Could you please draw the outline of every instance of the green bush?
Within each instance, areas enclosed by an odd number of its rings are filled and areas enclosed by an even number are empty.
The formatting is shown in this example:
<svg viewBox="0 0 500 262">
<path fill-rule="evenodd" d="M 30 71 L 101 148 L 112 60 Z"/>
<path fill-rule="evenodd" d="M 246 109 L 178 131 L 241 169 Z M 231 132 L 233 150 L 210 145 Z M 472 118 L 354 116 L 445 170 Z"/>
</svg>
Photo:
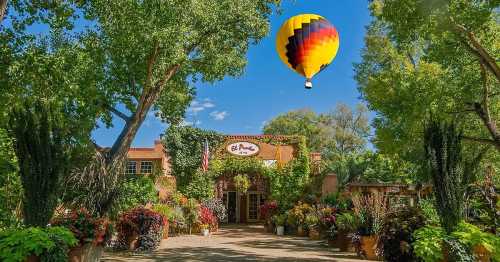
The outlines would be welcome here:
<svg viewBox="0 0 500 262">
<path fill-rule="evenodd" d="M 129 210 L 138 206 L 145 205 L 148 203 L 158 203 L 158 193 L 155 187 L 154 181 L 149 177 L 145 175 L 131 175 L 124 180 L 121 186 L 111 212 L 111 217 L 116 217 L 121 212 Z"/>
<path fill-rule="evenodd" d="M 6 262 L 20 262 L 25 261 L 28 256 L 33 255 L 39 256 L 42 262 L 49 261 L 68 261 L 68 254 L 69 248 L 77 245 L 78 241 L 70 231 L 63 227 L 51 227 L 47 228 L 31 227 L 30 228 L 20 229 L 12 229 L 6 230 L 0 233 L 0 260 Z"/>
<path fill-rule="evenodd" d="M 493 234 L 481 231 L 478 227 L 471 224 L 464 222 L 460 222 L 455 231 L 450 235 L 457 239 L 461 243 L 471 249 L 477 246 L 481 246 L 485 248 L 489 253 L 493 255 L 493 261 L 500 261 L 500 237 L 493 235 Z"/>
<path fill-rule="evenodd" d="M 423 199 L 419 201 L 418 205 L 426 219 L 427 224 L 438 226 L 440 225 L 440 219 L 436 209 L 434 205 L 435 201 L 434 199 Z"/>
<path fill-rule="evenodd" d="M 183 189 L 183 193 L 189 198 L 194 198 L 198 200 L 209 199 L 214 197 L 214 181 L 211 177 L 204 174 L 199 170 L 196 174 L 192 176 L 192 179 L 187 186 Z"/>
<path fill-rule="evenodd" d="M 337 215 L 336 220 L 336 225 L 338 230 L 340 231 L 353 233 L 354 232 L 358 229 L 360 225 L 360 221 L 358 216 L 355 215 L 351 212 L 345 212 Z"/>
<path fill-rule="evenodd" d="M 385 218 L 379 238 L 379 242 L 382 246 L 384 261 L 394 262 L 403 261 L 411 262 L 412 261 L 418 261 L 411 246 L 411 245 L 414 240 L 411 234 L 416 230 L 424 226 L 426 220 L 420 209 L 412 207 L 406 207 L 390 213 Z"/>
<path fill-rule="evenodd" d="M 443 258 L 442 245 L 445 238 L 445 234 L 444 230 L 440 227 L 434 226 L 429 225 L 416 230 L 413 234 L 415 241 L 412 246 L 414 250 L 416 256 L 426 262 L 434 262 L 441 261 Z"/>
</svg>

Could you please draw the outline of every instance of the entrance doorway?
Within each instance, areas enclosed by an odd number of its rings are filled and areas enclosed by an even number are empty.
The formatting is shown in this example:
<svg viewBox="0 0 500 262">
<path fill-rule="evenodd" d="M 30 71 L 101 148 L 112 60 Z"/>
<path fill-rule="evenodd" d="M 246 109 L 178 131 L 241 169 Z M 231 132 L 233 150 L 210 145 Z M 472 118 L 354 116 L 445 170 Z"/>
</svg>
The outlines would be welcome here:
<svg viewBox="0 0 500 262">
<path fill-rule="evenodd" d="M 231 192 L 225 192 L 223 195 L 223 201 L 226 206 L 228 215 L 227 220 L 228 223 L 236 223 L 237 221 L 237 193 L 233 191 L 229 191 Z"/>
<path fill-rule="evenodd" d="M 245 194 L 241 194 L 237 192 L 233 191 L 227 191 L 223 193 L 223 197 L 222 199 L 227 211 L 228 216 L 224 222 L 229 223 L 240 223 L 255 222 L 259 222 L 260 218 L 260 206 L 264 203 L 266 199 L 266 195 L 264 193 L 256 191 L 250 191 Z"/>
</svg>

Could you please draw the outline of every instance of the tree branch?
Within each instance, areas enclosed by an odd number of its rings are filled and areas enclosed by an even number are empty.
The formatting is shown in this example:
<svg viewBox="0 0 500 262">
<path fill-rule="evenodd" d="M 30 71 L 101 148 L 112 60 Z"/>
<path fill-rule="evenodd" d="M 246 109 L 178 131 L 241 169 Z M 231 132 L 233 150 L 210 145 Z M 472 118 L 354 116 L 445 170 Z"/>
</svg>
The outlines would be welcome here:
<svg viewBox="0 0 500 262">
<path fill-rule="evenodd" d="M 106 109 L 107 109 L 116 115 L 121 118 L 126 122 L 129 122 L 131 117 L 130 117 L 113 107 L 108 105 L 105 105 Z"/>
<path fill-rule="evenodd" d="M 496 147 L 497 145 L 495 141 L 491 139 L 481 138 L 472 137 L 466 136 L 461 137 L 465 140 L 471 141 L 473 142 L 477 142 L 479 143 L 492 145 Z"/>
<path fill-rule="evenodd" d="M 7 10 L 7 4 L 8 0 L 0 0 L 0 24 L 1 24 L 4 18 L 5 14 Z"/>
<path fill-rule="evenodd" d="M 151 54 L 148 59 L 147 64 L 147 69 L 146 82 L 144 88 L 147 89 L 151 86 L 153 71 L 153 67 L 156 61 L 159 51 L 159 42 L 156 40 L 155 40 L 153 45 L 153 49 Z"/>
<path fill-rule="evenodd" d="M 487 50 L 481 45 L 475 36 L 473 32 L 470 31 L 464 26 L 455 22 L 453 18 L 451 20 L 455 26 L 456 32 L 457 30 L 460 35 L 464 35 L 470 42 L 472 46 L 467 42 L 464 43 L 468 46 L 469 51 L 475 56 L 479 58 L 479 59 L 488 69 L 490 71 L 495 75 L 498 81 L 500 81 L 500 68 L 493 57 L 489 54 Z"/>
</svg>

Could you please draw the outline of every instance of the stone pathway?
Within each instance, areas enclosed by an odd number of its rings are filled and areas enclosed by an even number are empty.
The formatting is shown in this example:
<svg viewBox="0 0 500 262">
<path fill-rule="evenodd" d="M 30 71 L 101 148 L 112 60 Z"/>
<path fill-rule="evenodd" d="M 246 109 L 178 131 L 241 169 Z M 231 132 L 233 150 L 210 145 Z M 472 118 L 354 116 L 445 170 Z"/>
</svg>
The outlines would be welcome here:
<svg viewBox="0 0 500 262">
<path fill-rule="evenodd" d="M 151 253 L 144 253 L 140 254 L 127 252 L 107 252 L 102 261 L 114 262 L 137 261 L 145 262 L 154 261 L 183 261 L 187 262 L 216 261 L 285 261 L 289 262 L 294 261 L 364 261 L 355 258 L 355 254 L 335 252 L 332 248 L 328 248 L 323 241 L 312 241 L 306 238 L 291 236 L 277 236 L 269 233 L 265 233 L 262 225 L 229 225 L 221 228 L 218 232 L 213 234 L 209 237 L 197 236 L 193 235 L 187 236 L 172 237 L 166 240 L 163 240 L 159 249 Z"/>
</svg>

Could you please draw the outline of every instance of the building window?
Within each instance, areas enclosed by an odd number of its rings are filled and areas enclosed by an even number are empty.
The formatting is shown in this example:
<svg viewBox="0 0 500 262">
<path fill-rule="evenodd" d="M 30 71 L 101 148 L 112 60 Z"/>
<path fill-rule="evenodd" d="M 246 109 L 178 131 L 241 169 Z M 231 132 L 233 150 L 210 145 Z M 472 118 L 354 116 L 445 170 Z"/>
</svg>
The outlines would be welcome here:
<svg viewBox="0 0 500 262">
<path fill-rule="evenodd" d="M 141 164 L 141 174 L 150 174 L 152 173 L 153 165 L 152 161 L 142 161 Z"/>
<path fill-rule="evenodd" d="M 128 161 L 127 164 L 126 170 L 126 174 L 136 174 L 136 161 Z"/>
</svg>

